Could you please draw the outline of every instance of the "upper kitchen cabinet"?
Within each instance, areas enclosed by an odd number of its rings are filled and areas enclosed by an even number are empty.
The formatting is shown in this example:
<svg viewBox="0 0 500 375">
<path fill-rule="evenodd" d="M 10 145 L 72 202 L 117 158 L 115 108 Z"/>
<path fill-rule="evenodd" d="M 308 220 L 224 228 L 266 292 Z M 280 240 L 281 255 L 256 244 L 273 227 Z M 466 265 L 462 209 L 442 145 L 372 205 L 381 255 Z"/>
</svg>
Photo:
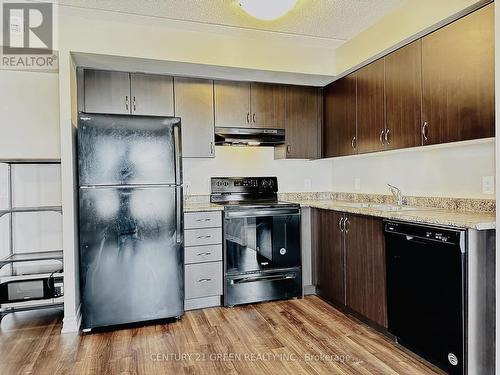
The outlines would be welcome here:
<svg viewBox="0 0 500 375">
<path fill-rule="evenodd" d="M 213 81 L 204 79 L 175 77 L 174 81 L 175 95 L 175 116 L 181 118 L 182 124 L 182 152 L 184 157 L 214 157 L 214 130 Z"/>
<path fill-rule="evenodd" d="M 490 137 L 494 136 L 494 5 L 490 4 L 461 19 L 442 28 L 422 39 L 423 108 L 423 116 L 422 135 L 424 144 L 432 144 Z"/>
<path fill-rule="evenodd" d="M 250 95 L 250 83 L 246 82 L 224 81 L 214 81 L 215 121 L 215 125 L 218 127 L 251 127 Z"/>
<path fill-rule="evenodd" d="M 130 73 L 131 104 L 132 114 L 139 115 L 174 116 L 173 97 L 173 79 L 171 76 L 135 73 Z"/>
<path fill-rule="evenodd" d="M 421 125 L 421 101 L 422 97 L 421 80 L 421 39 L 414 42 L 393 52 L 385 57 L 385 89 L 386 111 L 386 128 L 384 136 L 385 149 L 395 149 L 419 146 L 421 143 L 420 129 Z"/>
<path fill-rule="evenodd" d="M 327 158 L 332 157 L 356 154 L 357 137 L 356 130 L 356 78 L 355 74 L 351 74 L 332 83 L 325 87 L 323 93 L 323 156 Z"/>
<path fill-rule="evenodd" d="M 129 73 L 125 72 L 90 70 L 85 69 L 84 72 L 84 111 L 90 113 L 125 114 L 131 114 L 130 99 L 130 82 Z"/>
<path fill-rule="evenodd" d="M 356 72 L 357 80 L 357 149 L 358 153 L 365 153 L 384 150 L 385 146 L 385 121 L 384 70 L 384 59 L 380 59 L 362 68 Z"/>
<path fill-rule="evenodd" d="M 313 159 L 321 157 L 320 127 L 321 123 L 321 91 L 319 88 L 307 86 L 294 86 L 290 85 L 285 88 L 285 133 L 286 141 L 285 145 L 275 147 L 275 159 Z"/>
<path fill-rule="evenodd" d="M 253 127 L 262 128 L 285 128 L 285 86 L 276 84 L 260 83 L 251 83 L 251 123 Z"/>
<path fill-rule="evenodd" d="M 173 116 L 173 80 L 170 76 L 108 71 L 92 70 L 84 69 L 84 102 L 83 107 L 85 112 L 92 113 L 115 114 L 151 115 L 162 116 Z"/>
</svg>

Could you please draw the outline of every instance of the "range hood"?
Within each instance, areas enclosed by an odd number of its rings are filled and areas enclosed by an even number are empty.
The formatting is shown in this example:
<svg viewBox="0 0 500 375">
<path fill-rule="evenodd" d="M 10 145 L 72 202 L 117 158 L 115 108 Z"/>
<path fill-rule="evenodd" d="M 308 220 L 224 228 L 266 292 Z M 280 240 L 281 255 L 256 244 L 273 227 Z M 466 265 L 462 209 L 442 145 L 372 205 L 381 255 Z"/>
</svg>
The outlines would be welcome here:
<svg viewBox="0 0 500 375">
<path fill-rule="evenodd" d="M 253 128 L 242 128 L 220 127 L 215 127 L 215 145 L 232 145 L 236 146 L 240 145 L 245 146 L 273 146 L 280 145 L 285 143 L 285 129 Z"/>
</svg>

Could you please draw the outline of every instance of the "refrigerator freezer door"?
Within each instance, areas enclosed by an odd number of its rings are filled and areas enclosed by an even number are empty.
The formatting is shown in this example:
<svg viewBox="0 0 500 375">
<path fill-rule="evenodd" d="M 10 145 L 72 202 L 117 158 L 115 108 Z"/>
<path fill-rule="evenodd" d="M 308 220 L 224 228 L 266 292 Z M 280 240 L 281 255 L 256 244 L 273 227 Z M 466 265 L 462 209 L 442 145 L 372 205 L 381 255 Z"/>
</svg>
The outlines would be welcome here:
<svg viewBox="0 0 500 375">
<path fill-rule="evenodd" d="M 90 114 L 81 113 L 79 117 L 78 138 L 78 152 L 79 186 L 108 185 L 159 184 L 182 184 L 181 167 L 180 119 L 176 118 L 145 116 L 137 116 Z"/>
<path fill-rule="evenodd" d="M 181 189 L 173 187 L 101 187 L 97 188 L 80 188 L 80 283 L 83 312 L 83 325 L 84 329 L 182 316 L 184 299 L 184 262 L 182 241 L 178 241 L 177 231 L 182 229 L 182 219 L 176 215 L 178 202 L 177 195 L 182 193 Z"/>
</svg>

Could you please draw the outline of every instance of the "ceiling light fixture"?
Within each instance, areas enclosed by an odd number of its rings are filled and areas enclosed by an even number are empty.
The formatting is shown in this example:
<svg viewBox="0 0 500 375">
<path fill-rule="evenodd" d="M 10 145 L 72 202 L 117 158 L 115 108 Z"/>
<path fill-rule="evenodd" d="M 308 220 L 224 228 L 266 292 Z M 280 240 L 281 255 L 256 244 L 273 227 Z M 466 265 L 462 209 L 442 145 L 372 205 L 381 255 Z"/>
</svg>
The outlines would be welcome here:
<svg viewBox="0 0 500 375">
<path fill-rule="evenodd" d="M 256 18 L 267 21 L 273 20 L 283 16 L 294 8 L 298 0 L 239 0 L 239 4 L 245 12 Z"/>
</svg>

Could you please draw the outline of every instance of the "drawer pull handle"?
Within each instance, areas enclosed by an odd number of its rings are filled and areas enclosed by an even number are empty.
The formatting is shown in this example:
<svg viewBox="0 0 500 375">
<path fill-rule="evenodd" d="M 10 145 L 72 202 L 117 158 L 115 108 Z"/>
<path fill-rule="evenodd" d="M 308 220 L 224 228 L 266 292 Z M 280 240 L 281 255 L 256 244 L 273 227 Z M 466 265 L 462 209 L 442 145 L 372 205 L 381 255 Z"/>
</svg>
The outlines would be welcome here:
<svg viewBox="0 0 500 375">
<path fill-rule="evenodd" d="M 206 218 L 204 219 L 198 219 L 195 221 L 200 222 L 207 222 L 212 220 L 210 218 Z"/>
<path fill-rule="evenodd" d="M 203 253 L 198 253 L 197 256 L 206 256 L 211 255 L 211 252 L 201 252 Z"/>
<path fill-rule="evenodd" d="M 210 235 L 207 235 L 203 236 L 198 236 L 197 239 L 203 239 L 203 238 L 207 239 L 213 237 Z"/>
<path fill-rule="evenodd" d="M 212 280 L 211 278 L 202 278 L 204 279 L 199 279 L 198 282 L 201 283 L 208 282 Z"/>
</svg>

